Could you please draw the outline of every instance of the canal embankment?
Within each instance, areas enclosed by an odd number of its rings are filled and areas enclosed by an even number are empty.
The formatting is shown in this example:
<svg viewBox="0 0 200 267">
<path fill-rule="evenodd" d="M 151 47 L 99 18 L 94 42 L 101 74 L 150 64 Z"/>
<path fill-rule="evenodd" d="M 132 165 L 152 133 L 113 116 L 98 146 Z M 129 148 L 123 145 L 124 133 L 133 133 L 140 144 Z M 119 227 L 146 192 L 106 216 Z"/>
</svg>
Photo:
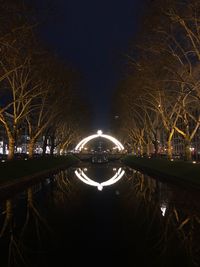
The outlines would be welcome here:
<svg viewBox="0 0 200 267">
<path fill-rule="evenodd" d="M 183 161 L 179 160 L 175 160 L 171 161 L 167 159 L 154 158 L 142 157 L 138 157 L 131 155 L 126 155 L 121 161 L 126 165 L 132 168 L 140 171 L 146 174 L 151 176 L 158 177 L 164 181 L 170 181 L 176 184 L 197 189 L 200 189 L 200 163 Z"/>
<path fill-rule="evenodd" d="M 0 198 L 8 197 L 8 196 L 13 194 L 19 190 L 23 190 L 24 186 L 31 185 L 39 181 L 46 176 L 47 177 L 59 171 L 60 170 L 65 169 L 79 162 L 77 158 L 72 155 L 66 155 L 68 156 L 45 157 L 37 158 L 22 160 L 14 160 L 2 162 L 0 164 Z"/>
</svg>

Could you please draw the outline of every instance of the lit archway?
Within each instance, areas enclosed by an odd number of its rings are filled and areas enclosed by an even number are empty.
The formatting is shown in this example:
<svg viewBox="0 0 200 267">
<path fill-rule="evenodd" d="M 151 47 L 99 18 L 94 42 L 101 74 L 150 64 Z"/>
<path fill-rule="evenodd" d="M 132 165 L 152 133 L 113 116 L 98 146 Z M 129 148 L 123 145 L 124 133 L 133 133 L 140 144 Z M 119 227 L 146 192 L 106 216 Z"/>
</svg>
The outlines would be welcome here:
<svg viewBox="0 0 200 267">
<path fill-rule="evenodd" d="M 90 185 L 91 186 L 98 187 L 96 188 L 100 191 L 102 191 L 103 187 L 112 185 L 119 181 L 123 176 L 125 173 L 125 171 L 121 168 L 120 167 L 112 177 L 105 181 L 100 183 L 93 180 L 86 175 L 84 171 L 80 168 L 76 170 L 75 169 L 75 174 L 80 180 L 86 184 Z"/>
<path fill-rule="evenodd" d="M 120 151 L 124 150 L 124 146 L 115 138 L 109 135 L 105 135 L 100 129 L 99 131 L 98 129 L 97 134 L 91 135 L 85 138 L 79 142 L 75 148 L 75 150 L 80 151 L 82 150 L 87 143 L 93 139 L 101 137 L 101 138 L 105 138 L 105 139 L 109 140 L 115 144 L 119 151 Z"/>
</svg>

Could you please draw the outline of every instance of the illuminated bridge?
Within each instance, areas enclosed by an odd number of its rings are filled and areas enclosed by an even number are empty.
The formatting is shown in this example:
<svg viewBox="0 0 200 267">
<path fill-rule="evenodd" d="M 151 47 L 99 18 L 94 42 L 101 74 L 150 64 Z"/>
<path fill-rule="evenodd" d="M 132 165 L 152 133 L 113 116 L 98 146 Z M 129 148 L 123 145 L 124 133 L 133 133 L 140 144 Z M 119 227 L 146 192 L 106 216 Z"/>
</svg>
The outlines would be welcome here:
<svg viewBox="0 0 200 267">
<path fill-rule="evenodd" d="M 74 154 L 80 159 L 89 161 L 90 159 L 92 163 L 100 163 L 108 161 L 120 159 L 122 155 L 124 155 L 126 151 L 125 151 L 124 147 L 121 142 L 112 136 L 104 134 L 101 130 L 98 130 L 96 134 L 91 135 L 81 140 L 76 146 L 74 150 Z M 111 151 L 88 151 L 86 145 L 91 141 L 98 138 L 102 138 L 114 144 L 114 149 L 111 153 Z"/>
</svg>

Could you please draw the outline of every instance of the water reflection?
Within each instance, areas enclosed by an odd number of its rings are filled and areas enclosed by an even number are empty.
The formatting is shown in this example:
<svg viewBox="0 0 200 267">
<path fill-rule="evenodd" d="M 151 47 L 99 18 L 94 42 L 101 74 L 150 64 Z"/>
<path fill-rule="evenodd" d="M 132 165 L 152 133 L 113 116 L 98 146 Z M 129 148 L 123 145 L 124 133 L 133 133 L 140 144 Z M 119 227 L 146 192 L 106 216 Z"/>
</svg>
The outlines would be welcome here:
<svg viewBox="0 0 200 267">
<path fill-rule="evenodd" d="M 24 191 L 15 196 L 11 199 L 7 199 L 1 203 L 0 230 L 0 262 L 1 266 L 15 267 L 16 266 L 46 266 L 50 253 L 54 253 L 56 238 L 55 230 L 49 222 L 49 215 L 52 211 L 52 208 L 60 207 L 69 200 L 73 198 L 73 194 L 77 190 L 73 190 L 73 185 L 68 176 L 68 171 L 63 171 L 31 187 L 29 187 Z"/>
<path fill-rule="evenodd" d="M 26 196 L 24 200 L 23 198 L 23 207 L 18 206 L 22 200 L 21 197 L 24 197 L 24 193 L 17 198 L 10 200 L 6 200 L 3 204 L 3 210 L 1 218 L 2 223 L 1 234 L 2 248 L 4 252 L 1 256 L 1 266 L 30 266 L 30 261 L 37 262 L 38 255 L 40 254 L 40 259 L 42 259 L 44 251 L 44 243 L 43 245 L 44 238 L 50 237 L 51 229 L 40 210 L 34 200 L 34 187 L 26 189 Z M 23 212 L 21 209 L 23 208 Z"/>
<path fill-rule="evenodd" d="M 100 195 L 91 187 L 86 186 L 74 175 L 77 169 L 83 171 L 87 177 L 94 177 L 97 184 L 107 183 L 106 177 L 112 177 L 111 181 L 115 181 L 116 174 L 123 173 L 120 165 L 107 165 L 95 167 L 93 165 L 84 165 L 77 168 L 70 168 L 44 180 L 9 199 L 5 199 L 0 205 L 0 263 L 2 267 L 31 266 L 53 266 L 61 266 L 56 262 L 60 258 L 70 258 L 73 251 L 90 251 L 94 248 L 98 255 L 102 248 L 117 251 L 112 256 L 112 261 L 118 262 L 119 257 L 123 258 L 123 266 L 134 266 L 135 262 L 140 262 L 138 266 L 171 267 L 175 266 L 188 267 L 200 266 L 200 197 L 198 192 L 186 190 L 161 182 L 157 179 L 153 179 L 137 171 L 127 168 L 121 180 L 111 186 L 107 186 Z M 74 257 L 73 266 L 83 266 L 83 258 L 80 265 L 76 265 Z M 105 255 L 101 254 L 102 260 Z"/>
<path fill-rule="evenodd" d="M 160 256 L 154 261 L 160 266 L 175 266 L 176 259 L 181 266 L 200 266 L 200 211 L 199 192 L 192 191 L 175 187 L 175 186 L 160 182 L 132 169 L 127 169 L 127 175 L 128 183 L 131 189 L 126 199 L 126 206 L 128 202 L 128 209 L 133 209 L 132 218 L 139 218 L 140 224 L 145 225 L 146 229 L 142 229 L 146 234 L 147 243 L 150 239 L 154 240 L 152 247 L 158 251 Z M 153 238 L 150 234 L 153 233 Z M 143 214 L 141 217 L 141 210 Z"/>
<path fill-rule="evenodd" d="M 112 185 L 119 181 L 123 176 L 125 173 L 125 172 L 121 167 L 117 169 L 115 168 L 113 168 L 113 171 L 115 171 L 115 174 L 110 178 L 105 181 L 101 182 L 94 181 L 94 180 L 88 177 L 85 173 L 86 170 L 87 172 L 87 168 L 82 168 L 84 169 L 78 168 L 79 169 L 75 170 L 75 173 L 76 177 L 86 184 L 88 185 L 97 187 L 99 191 L 102 191 L 103 187 Z"/>
</svg>

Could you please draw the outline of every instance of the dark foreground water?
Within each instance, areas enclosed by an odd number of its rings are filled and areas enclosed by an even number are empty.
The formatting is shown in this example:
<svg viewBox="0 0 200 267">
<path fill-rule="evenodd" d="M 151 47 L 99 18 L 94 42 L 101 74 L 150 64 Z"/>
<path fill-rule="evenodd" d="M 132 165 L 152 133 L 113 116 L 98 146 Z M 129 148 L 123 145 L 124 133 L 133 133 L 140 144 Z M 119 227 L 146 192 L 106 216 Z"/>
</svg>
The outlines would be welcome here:
<svg viewBox="0 0 200 267">
<path fill-rule="evenodd" d="M 76 167 L 61 172 L 51 177 L 44 177 L 43 181 L 9 199 L 2 200 L 0 207 L 0 266 L 32 266 L 38 267 L 55 266 L 121 266 L 125 267 L 134 266 L 170 267 L 179 266 L 200 266 L 200 193 L 186 189 L 178 188 L 173 185 L 162 183 L 157 179 L 153 179 L 140 173 L 122 166 L 126 171 L 123 177 L 114 185 L 105 186 L 101 192 L 94 186 L 89 186 L 78 179 L 74 173 Z M 116 173 L 120 166 L 111 164 L 101 165 L 79 166 L 90 179 L 100 182 L 105 181 Z"/>
</svg>

